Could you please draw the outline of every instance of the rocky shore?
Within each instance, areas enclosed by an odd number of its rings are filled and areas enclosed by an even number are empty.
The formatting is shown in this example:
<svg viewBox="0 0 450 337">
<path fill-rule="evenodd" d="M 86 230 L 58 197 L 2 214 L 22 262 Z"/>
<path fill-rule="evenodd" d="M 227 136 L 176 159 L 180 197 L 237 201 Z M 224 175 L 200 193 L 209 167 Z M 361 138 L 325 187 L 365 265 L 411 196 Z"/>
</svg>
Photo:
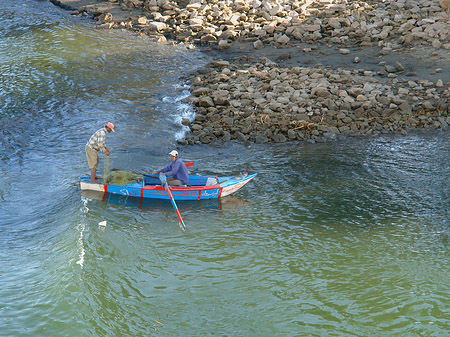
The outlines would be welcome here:
<svg viewBox="0 0 450 337">
<path fill-rule="evenodd" d="M 149 37 L 160 43 L 181 43 L 202 48 L 213 53 L 217 60 L 187 77 L 191 87 L 191 96 L 186 99 L 196 108 L 195 120 L 182 120 L 192 130 L 180 144 L 219 143 L 235 139 L 247 144 L 301 140 L 312 142 L 323 142 L 341 137 L 372 135 L 397 132 L 405 134 L 412 129 L 446 129 L 450 123 L 449 83 L 450 79 L 450 0 L 351 1 L 343 0 L 275 0 L 271 1 L 251 0 L 206 1 L 202 0 L 171 1 L 167 0 L 50 0 L 55 4 L 70 10 L 75 15 L 89 15 L 96 21 L 97 27 L 111 29 L 128 29 Z"/>
</svg>

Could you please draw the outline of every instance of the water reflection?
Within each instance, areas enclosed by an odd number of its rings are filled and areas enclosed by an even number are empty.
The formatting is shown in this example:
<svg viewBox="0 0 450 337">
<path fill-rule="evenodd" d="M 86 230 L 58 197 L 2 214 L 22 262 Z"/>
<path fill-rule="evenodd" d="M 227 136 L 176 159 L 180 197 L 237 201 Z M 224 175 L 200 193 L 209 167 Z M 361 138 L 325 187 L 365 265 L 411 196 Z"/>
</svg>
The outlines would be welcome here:
<svg viewBox="0 0 450 337">
<path fill-rule="evenodd" d="M 165 210 L 173 210 L 172 205 L 169 201 L 148 199 L 144 198 L 139 198 L 108 193 L 96 191 L 85 190 L 81 191 L 81 195 L 86 198 L 94 200 L 100 200 L 104 202 L 117 205 L 121 205 L 138 208 L 146 211 Z M 226 196 L 228 197 L 217 199 L 212 199 L 193 201 L 180 201 L 176 203 L 180 211 L 192 210 L 227 211 L 239 210 L 243 208 L 253 206 L 250 202 L 244 200 L 238 196 Z"/>
</svg>

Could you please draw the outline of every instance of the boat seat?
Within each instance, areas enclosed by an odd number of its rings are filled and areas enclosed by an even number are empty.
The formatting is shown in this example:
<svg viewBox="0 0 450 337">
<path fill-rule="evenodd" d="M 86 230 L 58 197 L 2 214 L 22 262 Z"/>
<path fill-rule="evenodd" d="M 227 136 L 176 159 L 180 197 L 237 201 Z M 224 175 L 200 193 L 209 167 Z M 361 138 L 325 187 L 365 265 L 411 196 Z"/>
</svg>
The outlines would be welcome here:
<svg viewBox="0 0 450 337">
<path fill-rule="evenodd" d="M 215 178 L 212 177 L 208 177 L 206 182 L 205 185 L 206 186 L 212 186 L 218 184 L 218 182 L 217 178 L 213 177 Z"/>
</svg>

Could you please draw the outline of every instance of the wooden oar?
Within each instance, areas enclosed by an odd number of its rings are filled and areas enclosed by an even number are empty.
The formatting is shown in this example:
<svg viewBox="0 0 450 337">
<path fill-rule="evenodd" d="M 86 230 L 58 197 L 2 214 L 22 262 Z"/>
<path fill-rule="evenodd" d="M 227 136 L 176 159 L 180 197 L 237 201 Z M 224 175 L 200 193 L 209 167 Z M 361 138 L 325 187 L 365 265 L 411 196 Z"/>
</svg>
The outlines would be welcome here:
<svg viewBox="0 0 450 337">
<path fill-rule="evenodd" d="M 172 194 L 170 190 L 167 182 L 166 177 L 164 174 L 160 174 L 159 177 L 159 178 L 163 184 L 167 193 L 168 193 L 170 199 L 180 222 L 179 224 L 180 228 L 184 231 L 185 229 L 185 225 L 177 206 L 174 199 Z"/>
</svg>

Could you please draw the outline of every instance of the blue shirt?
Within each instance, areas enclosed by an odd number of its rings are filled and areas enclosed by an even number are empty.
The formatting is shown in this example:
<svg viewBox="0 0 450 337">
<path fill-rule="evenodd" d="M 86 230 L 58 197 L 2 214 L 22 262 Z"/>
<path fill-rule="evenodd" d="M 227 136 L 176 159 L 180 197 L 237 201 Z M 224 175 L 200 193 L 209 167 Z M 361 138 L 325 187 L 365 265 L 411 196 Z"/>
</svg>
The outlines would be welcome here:
<svg viewBox="0 0 450 337">
<path fill-rule="evenodd" d="M 158 171 L 163 173 L 167 176 L 173 176 L 175 179 L 180 180 L 183 185 L 187 185 L 189 181 L 189 174 L 187 169 L 184 163 L 180 158 L 177 158 L 173 161 L 167 166 L 160 170 Z"/>
</svg>

